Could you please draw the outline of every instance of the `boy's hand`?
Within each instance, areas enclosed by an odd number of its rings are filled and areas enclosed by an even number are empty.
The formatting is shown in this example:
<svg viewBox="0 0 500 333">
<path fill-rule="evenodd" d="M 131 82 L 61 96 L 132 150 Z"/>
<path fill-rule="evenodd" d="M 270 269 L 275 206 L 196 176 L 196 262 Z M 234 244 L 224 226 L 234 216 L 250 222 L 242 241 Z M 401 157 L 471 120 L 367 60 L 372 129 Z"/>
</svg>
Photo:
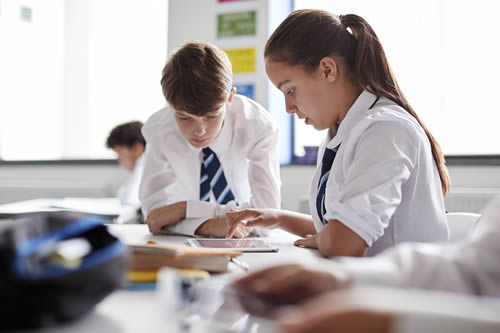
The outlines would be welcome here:
<svg viewBox="0 0 500 333">
<path fill-rule="evenodd" d="M 214 219 L 210 219 L 205 222 L 199 226 L 195 233 L 197 235 L 211 236 L 214 237 L 221 238 L 225 237 L 229 229 L 229 227 L 227 223 L 226 218 L 216 218 Z M 238 238 L 242 238 L 247 237 L 252 230 L 252 228 L 244 225 L 238 225 L 234 233 L 234 237 Z"/>
<path fill-rule="evenodd" d="M 170 224 L 174 224 L 185 218 L 186 214 L 186 201 L 182 201 L 176 203 L 157 208 L 150 211 L 145 220 L 145 222 L 148 226 L 151 233 L 155 234 L 159 234 L 165 232 Z"/>
</svg>

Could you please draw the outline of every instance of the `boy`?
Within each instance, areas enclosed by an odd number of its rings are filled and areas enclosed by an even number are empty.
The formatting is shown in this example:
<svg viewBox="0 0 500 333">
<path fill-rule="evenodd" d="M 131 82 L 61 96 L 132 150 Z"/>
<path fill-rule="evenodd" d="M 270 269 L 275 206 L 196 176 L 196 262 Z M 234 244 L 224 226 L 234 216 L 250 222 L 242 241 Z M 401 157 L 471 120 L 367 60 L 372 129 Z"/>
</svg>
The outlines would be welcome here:
<svg viewBox="0 0 500 333">
<path fill-rule="evenodd" d="M 106 142 L 107 147 L 111 149 L 117 153 L 120 166 L 132 172 L 127 182 L 120 187 L 117 194 L 120 200 L 121 204 L 140 207 L 139 195 L 139 187 L 143 170 L 143 163 L 144 159 L 143 154 L 145 149 L 146 143 L 141 131 L 143 123 L 139 121 L 132 121 L 116 126 L 110 133 Z"/>
<path fill-rule="evenodd" d="M 269 114 L 264 108 L 248 98 L 238 95 L 232 85 L 232 67 L 227 55 L 215 46 L 199 42 L 192 42 L 186 44 L 171 56 L 163 70 L 161 82 L 163 92 L 169 106 L 152 115 L 142 129 L 148 145 L 146 152 L 144 174 L 140 189 L 140 200 L 150 231 L 155 234 L 167 231 L 190 235 L 224 237 L 228 229 L 224 214 L 231 209 L 247 207 L 280 208 L 279 159 L 277 149 L 278 131 Z M 236 237 L 245 237 L 250 230 L 243 226 L 236 233 Z"/>
</svg>

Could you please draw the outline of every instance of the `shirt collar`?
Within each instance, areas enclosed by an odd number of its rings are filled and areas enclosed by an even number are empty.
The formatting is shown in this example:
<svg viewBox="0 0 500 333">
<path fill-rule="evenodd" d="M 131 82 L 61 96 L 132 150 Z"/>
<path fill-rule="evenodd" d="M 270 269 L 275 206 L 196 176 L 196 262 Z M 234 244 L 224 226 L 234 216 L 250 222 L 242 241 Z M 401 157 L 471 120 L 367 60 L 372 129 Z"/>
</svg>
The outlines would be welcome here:
<svg viewBox="0 0 500 333">
<path fill-rule="evenodd" d="M 376 100 L 377 96 L 365 90 L 359 95 L 359 96 L 354 103 L 349 109 L 345 117 L 339 126 L 336 126 L 328 130 L 327 139 L 328 141 L 327 148 L 331 149 L 337 146 L 342 143 L 349 134 L 354 126 L 358 123 L 359 119 L 365 114 Z"/>
</svg>

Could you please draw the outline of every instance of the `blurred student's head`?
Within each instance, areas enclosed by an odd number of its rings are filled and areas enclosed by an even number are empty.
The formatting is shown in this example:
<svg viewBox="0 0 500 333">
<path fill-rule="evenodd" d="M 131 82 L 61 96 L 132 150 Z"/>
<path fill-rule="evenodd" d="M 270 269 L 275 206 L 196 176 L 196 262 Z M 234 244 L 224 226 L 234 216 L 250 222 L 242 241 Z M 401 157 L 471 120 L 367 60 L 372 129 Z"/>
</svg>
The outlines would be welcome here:
<svg viewBox="0 0 500 333">
<path fill-rule="evenodd" d="M 111 131 L 106 141 L 106 146 L 117 153 L 119 164 L 130 171 L 134 169 L 137 160 L 144 152 L 146 143 L 141 131 L 143 123 L 139 121 L 131 121 L 117 126 Z"/>
<path fill-rule="evenodd" d="M 191 42 L 184 45 L 171 55 L 163 70 L 161 82 L 163 93 L 169 105 L 175 114 L 175 118 L 179 128 L 183 135 L 193 147 L 202 148 L 207 146 L 218 136 L 224 120 L 226 108 L 236 91 L 232 86 L 232 66 L 225 52 L 213 45 L 200 42 Z"/>
</svg>

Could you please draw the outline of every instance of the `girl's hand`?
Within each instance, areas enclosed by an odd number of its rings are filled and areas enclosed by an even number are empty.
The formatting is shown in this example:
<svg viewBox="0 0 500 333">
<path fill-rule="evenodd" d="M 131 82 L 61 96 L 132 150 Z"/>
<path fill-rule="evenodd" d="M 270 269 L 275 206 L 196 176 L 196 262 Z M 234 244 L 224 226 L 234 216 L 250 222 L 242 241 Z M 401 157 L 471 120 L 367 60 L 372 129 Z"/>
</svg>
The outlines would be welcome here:
<svg viewBox="0 0 500 333">
<path fill-rule="evenodd" d="M 244 225 L 248 227 L 257 227 L 274 228 L 278 227 L 279 223 L 279 214 L 280 210 L 276 209 L 246 209 L 242 210 L 237 210 L 226 213 L 226 219 L 229 226 L 229 229 L 226 235 L 226 238 L 232 238 L 235 232 L 239 226 Z"/>
<path fill-rule="evenodd" d="M 227 223 L 226 218 L 213 218 L 215 219 L 210 219 L 201 224 L 195 232 L 196 235 L 200 235 L 221 238 L 225 237 L 229 229 L 229 225 Z M 234 238 L 242 238 L 247 237 L 252 230 L 252 228 L 242 224 L 236 226 L 234 233 Z"/>
<path fill-rule="evenodd" d="M 318 234 L 314 234 L 316 235 L 306 235 L 304 238 L 296 240 L 294 243 L 295 246 L 303 247 L 308 248 L 318 249 L 317 238 L 318 240 Z"/>
</svg>

